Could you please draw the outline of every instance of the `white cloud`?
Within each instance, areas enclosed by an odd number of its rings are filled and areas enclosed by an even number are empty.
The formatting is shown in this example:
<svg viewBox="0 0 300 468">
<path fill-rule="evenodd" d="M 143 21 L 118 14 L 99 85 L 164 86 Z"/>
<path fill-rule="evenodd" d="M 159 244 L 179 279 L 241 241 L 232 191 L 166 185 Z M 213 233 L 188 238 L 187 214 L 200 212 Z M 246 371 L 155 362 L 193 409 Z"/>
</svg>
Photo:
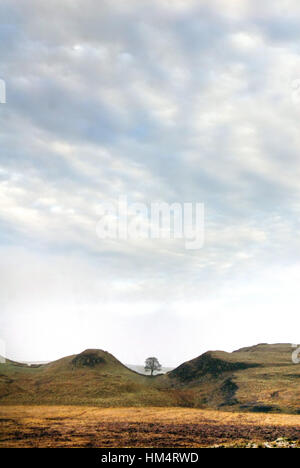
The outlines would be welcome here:
<svg viewBox="0 0 300 468">
<path fill-rule="evenodd" d="M 178 362 L 210 347 L 233 347 L 249 342 L 286 339 L 289 331 L 296 342 L 294 333 L 298 300 L 295 276 L 298 271 L 300 194 L 299 189 L 299 102 L 296 84 L 299 77 L 300 8 L 296 0 L 272 2 L 238 0 L 98 2 L 92 0 L 43 3 L 30 0 L 25 3 L 3 0 L 0 12 L 6 26 L 1 33 L 2 77 L 7 83 L 7 104 L 0 107 L 0 240 L 4 264 L 2 275 L 5 305 L 1 312 L 2 328 L 12 354 L 21 358 L 22 352 L 33 359 L 57 357 L 80 346 L 104 346 L 120 355 L 126 345 L 125 360 L 143 359 L 134 351 L 152 316 L 162 322 L 160 339 L 167 335 L 171 345 L 178 337 L 177 327 L 188 337 L 175 356 L 159 340 L 154 344 L 165 360 Z M 200 252 L 185 251 L 181 242 L 144 240 L 137 242 L 100 241 L 95 234 L 100 202 L 117 200 L 120 195 L 125 195 L 133 202 L 205 202 L 207 243 Z M 43 325 L 55 329 L 55 316 L 62 321 L 57 335 L 58 351 L 54 352 L 43 331 Z M 242 329 L 252 307 L 255 312 L 255 325 Z M 119 319 L 126 331 L 127 345 L 119 330 L 114 336 L 114 325 Z M 286 302 L 288 306 L 285 324 L 280 323 L 279 315 Z M 90 325 L 93 320 L 102 331 L 97 338 Z M 150 352 L 152 338 L 146 338 L 143 353 Z M 223 330 L 232 326 L 237 323 L 238 336 Z M 258 319 L 261 323 L 259 334 L 256 325 Z M 275 309 L 277 318 L 270 324 Z M 291 284 L 282 280 L 291 277 Z M 273 284 L 278 288 L 274 297 Z M 21 271 L 16 263 L 22 261 Z"/>
</svg>

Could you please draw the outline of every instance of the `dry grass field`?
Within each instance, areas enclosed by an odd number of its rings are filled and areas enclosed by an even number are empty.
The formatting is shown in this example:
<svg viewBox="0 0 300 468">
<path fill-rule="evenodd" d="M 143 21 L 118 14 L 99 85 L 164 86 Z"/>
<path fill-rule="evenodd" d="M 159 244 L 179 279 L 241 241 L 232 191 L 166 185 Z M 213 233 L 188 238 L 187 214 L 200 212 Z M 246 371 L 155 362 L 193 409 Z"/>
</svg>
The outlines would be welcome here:
<svg viewBox="0 0 300 468">
<path fill-rule="evenodd" d="M 135 447 L 161 447 L 165 448 L 190 447 L 211 447 L 215 445 L 241 447 L 246 447 L 249 443 L 258 445 L 271 442 L 281 438 L 295 442 L 292 446 L 299 446 L 300 432 L 300 415 L 235 413 L 207 410 L 184 408 L 159 408 L 155 407 L 141 408 L 105 408 L 69 406 L 1 406 L 0 411 L 0 447 L 90 447 L 107 448 L 120 447 L 124 448 Z"/>
</svg>

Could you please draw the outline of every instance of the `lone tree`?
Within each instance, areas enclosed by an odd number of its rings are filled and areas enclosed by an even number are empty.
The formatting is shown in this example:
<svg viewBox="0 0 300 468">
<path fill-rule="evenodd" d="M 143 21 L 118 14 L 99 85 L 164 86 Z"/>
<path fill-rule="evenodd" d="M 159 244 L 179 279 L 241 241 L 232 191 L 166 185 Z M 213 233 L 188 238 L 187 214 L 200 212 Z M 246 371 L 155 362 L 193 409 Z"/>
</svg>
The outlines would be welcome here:
<svg viewBox="0 0 300 468">
<path fill-rule="evenodd" d="M 162 367 L 161 365 L 156 357 L 150 357 L 146 359 L 145 364 L 145 370 L 146 372 L 150 371 L 151 372 L 151 376 L 153 376 L 153 372 L 156 371 L 160 372 Z"/>
</svg>

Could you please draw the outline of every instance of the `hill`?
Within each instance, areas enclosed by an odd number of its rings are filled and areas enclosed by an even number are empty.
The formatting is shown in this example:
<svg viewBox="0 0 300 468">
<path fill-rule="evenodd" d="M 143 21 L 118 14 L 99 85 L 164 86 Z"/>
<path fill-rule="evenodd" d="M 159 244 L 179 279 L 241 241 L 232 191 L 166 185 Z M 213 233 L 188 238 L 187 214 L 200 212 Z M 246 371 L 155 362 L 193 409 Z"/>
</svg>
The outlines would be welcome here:
<svg viewBox="0 0 300 468">
<path fill-rule="evenodd" d="M 163 405 L 178 404 L 163 390 L 155 387 L 151 378 L 137 373 L 129 369 L 109 353 L 101 350 L 87 350 L 77 355 L 72 355 L 45 365 L 30 366 L 9 361 L 0 365 L 0 404 L 75 404 L 94 405 L 106 407 L 112 406 L 153 405 Z"/>
<path fill-rule="evenodd" d="M 295 365 L 291 360 L 292 351 L 291 344 L 260 344 L 255 346 L 241 349 L 230 353 L 219 351 L 209 352 L 183 364 L 165 376 L 166 386 L 171 388 L 184 389 L 189 399 L 191 406 L 240 410 L 247 410 L 257 412 L 284 412 L 300 414 L 300 365 Z"/>
<path fill-rule="evenodd" d="M 9 361 L 5 364 L 0 364 L 0 404 L 19 404 L 92 405 L 105 407 L 128 406 L 178 406 L 259 412 L 282 412 L 300 414 L 300 365 L 293 364 L 291 358 L 292 347 L 287 344 L 262 344 L 247 348 L 243 348 L 232 353 L 217 351 L 211 351 L 183 364 L 166 374 L 153 377 L 142 375 L 128 368 L 109 353 L 101 350 L 87 350 L 80 354 L 67 357 L 45 365 L 28 366 Z"/>
</svg>

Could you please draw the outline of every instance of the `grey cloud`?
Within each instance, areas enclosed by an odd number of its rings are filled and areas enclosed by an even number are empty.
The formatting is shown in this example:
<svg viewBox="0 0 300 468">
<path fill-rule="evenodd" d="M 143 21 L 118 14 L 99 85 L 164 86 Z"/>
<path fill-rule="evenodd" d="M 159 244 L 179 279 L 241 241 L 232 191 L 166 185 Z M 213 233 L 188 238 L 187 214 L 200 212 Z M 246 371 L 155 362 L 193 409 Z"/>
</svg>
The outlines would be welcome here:
<svg viewBox="0 0 300 468">
<path fill-rule="evenodd" d="M 31 275 L 30 258 L 37 256 L 45 295 L 38 299 L 37 310 L 45 300 L 50 280 L 46 273 L 48 263 L 55 257 L 60 268 L 63 257 L 78 269 L 83 268 L 89 281 L 80 290 L 81 297 L 91 297 L 85 313 L 92 316 L 95 304 L 118 301 L 128 310 L 156 301 L 144 323 L 141 310 L 138 330 L 160 314 L 164 316 L 162 335 L 175 307 L 173 303 L 195 301 L 200 323 L 204 308 L 211 307 L 215 318 L 220 304 L 210 302 L 233 282 L 240 293 L 247 282 L 255 282 L 256 274 L 277 265 L 292 267 L 298 261 L 299 169 L 298 158 L 300 142 L 298 136 L 299 109 L 292 99 L 291 85 L 299 70 L 297 25 L 299 14 L 296 2 L 289 2 L 295 16 L 274 11 L 273 3 L 241 2 L 239 7 L 228 1 L 226 10 L 222 1 L 176 3 L 137 1 L 133 2 L 57 1 L 45 3 L 29 0 L 25 3 L 3 0 L 0 7 L 0 45 L 1 55 L 0 76 L 7 80 L 8 104 L 0 107 L 0 207 L 1 245 L 10 250 L 11 286 L 14 282 L 13 256 L 24 248 L 24 277 Z M 116 242 L 100 242 L 95 233 L 99 203 L 126 194 L 130 201 L 205 202 L 207 243 L 200 252 L 186 252 L 179 243 L 144 242 L 136 244 Z M 62 309 L 70 303 L 75 287 L 69 287 L 69 279 L 63 278 L 67 293 L 63 295 L 59 286 L 54 280 L 52 293 L 58 292 L 55 307 Z M 15 318 L 14 305 L 6 303 L 4 322 L 8 328 L 10 313 Z M 181 327 L 187 310 L 183 306 L 176 322 Z M 21 293 L 24 304 L 30 308 L 30 295 Z M 209 337 L 214 322 L 208 321 L 205 328 Z M 110 286 L 112 295 L 100 296 Z M 80 274 L 73 282 L 80 285 Z"/>
</svg>

